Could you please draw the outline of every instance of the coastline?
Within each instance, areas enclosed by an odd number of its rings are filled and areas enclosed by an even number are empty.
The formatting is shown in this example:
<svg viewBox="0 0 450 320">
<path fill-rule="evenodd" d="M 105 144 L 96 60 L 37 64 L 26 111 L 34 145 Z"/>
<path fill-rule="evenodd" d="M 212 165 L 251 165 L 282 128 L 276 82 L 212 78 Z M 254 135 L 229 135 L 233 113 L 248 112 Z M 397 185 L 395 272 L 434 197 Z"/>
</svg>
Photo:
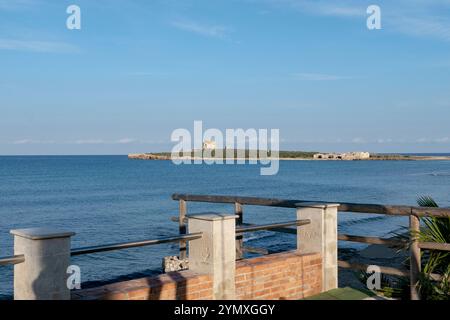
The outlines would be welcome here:
<svg viewBox="0 0 450 320">
<path fill-rule="evenodd" d="M 393 156 L 389 155 L 376 155 L 366 159 L 317 159 L 310 157 L 284 157 L 272 158 L 268 157 L 262 159 L 266 160 L 295 161 L 450 161 L 450 156 L 422 156 L 410 155 L 406 156 L 398 155 Z M 172 160 L 171 156 L 166 153 L 136 153 L 134 154 L 128 154 L 128 159 L 133 160 Z M 189 160 L 193 161 L 195 160 L 212 161 L 217 160 L 217 158 L 211 157 L 196 157 L 188 156 L 186 157 L 180 157 L 176 160 Z M 257 161 L 262 160 L 259 158 L 224 158 L 221 159 L 224 161 L 230 160 L 235 161 Z"/>
</svg>

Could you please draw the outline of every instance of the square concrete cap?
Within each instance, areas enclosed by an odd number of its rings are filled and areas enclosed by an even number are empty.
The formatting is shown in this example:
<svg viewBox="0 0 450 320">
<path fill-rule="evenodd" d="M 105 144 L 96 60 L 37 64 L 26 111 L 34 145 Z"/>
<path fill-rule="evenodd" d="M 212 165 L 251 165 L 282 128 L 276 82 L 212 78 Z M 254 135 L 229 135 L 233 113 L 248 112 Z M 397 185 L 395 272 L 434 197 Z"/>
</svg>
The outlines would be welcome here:
<svg viewBox="0 0 450 320">
<path fill-rule="evenodd" d="M 204 212 L 206 213 L 191 214 L 187 215 L 188 219 L 194 219 L 211 221 L 222 220 L 235 219 L 239 217 L 238 215 L 232 214 L 221 213 L 211 212 Z"/>
<path fill-rule="evenodd" d="M 340 204 L 334 203 L 314 202 L 301 202 L 295 204 L 296 208 L 320 208 L 324 209 L 329 208 L 336 207 L 340 206 Z"/>
<path fill-rule="evenodd" d="M 10 233 L 14 235 L 33 240 L 40 240 L 58 238 L 70 237 L 76 234 L 73 232 L 65 231 L 52 228 L 43 227 L 41 228 L 37 228 L 17 229 L 11 230 Z"/>
</svg>

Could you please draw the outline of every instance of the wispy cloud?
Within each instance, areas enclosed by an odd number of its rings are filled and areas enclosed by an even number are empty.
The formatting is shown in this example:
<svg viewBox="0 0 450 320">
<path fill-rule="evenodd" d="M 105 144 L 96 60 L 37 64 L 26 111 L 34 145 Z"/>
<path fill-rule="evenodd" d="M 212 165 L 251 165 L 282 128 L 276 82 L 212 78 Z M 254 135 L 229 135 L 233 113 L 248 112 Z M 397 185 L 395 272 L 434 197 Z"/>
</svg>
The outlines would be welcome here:
<svg viewBox="0 0 450 320">
<path fill-rule="evenodd" d="M 130 144 L 136 142 L 136 139 L 128 138 L 122 138 L 124 139 L 120 139 L 116 141 L 119 144 Z"/>
<path fill-rule="evenodd" d="M 365 15 L 365 8 L 361 1 L 350 1 L 346 0 L 342 1 L 316 0 L 262 0 L 276 6 L 281 6 L 288 7 L 295 10 L 302 12 L 318 15 L 334 16 L 339 17 L 361 17 Z"/>
<path fill-rule="evenodd" d="M 292 75 L 294 76 L 293 77 L 298 80 L 311 81 L 329 81 L 344 80 L 353 79 L 353 77 L 336 75 L 317 73 L 296 73 Z"/>
<path fill-rule="evenodd" d="M 40 4 L 40 0 L 0 0 L 0 10 L 6 10 L 10 11 L 15 10 L 20 10 L 27 9 L 31 7 L 34 7 Z"/>
<path fill-rule="evenodd" d="M 443 137 L 439 138 L 420 138 L 415 141 L 418 143 L 450 143 L 450 137 Z"/>
<path fill-rule="evenodd" d="M 8 142 L 11 144 L 18 145 L 45 144 L 49 144 L 76 145 L 99 145 L 136 144 L 156 144 L 165 143 L 168 141 L 158 141 L 142 140 L 131 138 L 123 138 L 116 140 L 109 139 L 109 140 L 94 138 L 89 139 L 67 140 L 62 140 L 58 141 L 52 140 L 23 139 Z"/>
<path fill-rule="evenodd" d="M 354 138 L 353 138 L 351 142 L 355 144 L 360 144 L 367 143 L 367 142 L 364 138 L 358 137 Z"/>
<path fill-rule="evenodd" d="M 398 144 L 437 143 L 450 143 L 450 138 L 445 137 L 436 139 L 423 138 L 414 140 L 415 139 L 391 138 L 380 138 L 376 139 L 360 137 L 348 138 L 341 138 L 337 137 L 335 138 L 318 138 L 310 139 L 292 140 L 288 140 L 285 142 L 294 143 L 322 144 L 338 144 L 336 145 L 345 144 L 363 145 L 382 144 Z"/>
<path fill-rule="evenodd" d="M 53 144 L 56 142 L 52 140 L 42 140 L 24 139 L 20 139 L 22 140 L 17 140 L 12 142 L 12 144 L 18 145 L 31 144 Z"/>
<path fill-rule="evenodd" d="M 414 36 L 425 37 L 429 37 L 446 41 L 450 41 L 450 19 L 446 18 L 434 17 L 424 17 L 420 18 L 414 17 L 397 17 L 391 21 L 392 26 L 398 31 L 408 35 Z"/>
<path fill-rule="evenodd" d="M 376 4 L 380 6 L 381 12 L 381 17 L 383 29 L 389 32 L 399 33 L 410 36 L 428 38 L 446 41 L 450 41 L 450 17 L 447 12 L 450 12 L 450 0 L 402 0 L 392 1 L 380 0 L 375 3 L 373 1 L 353 0 L 334 1 L 324 0 L 252 0 L 268 4 L 274 7 L 288 8 L 306 14 L 321 16 L 330 16 L 346 18 L 360 18 L 364 19 L 367 15 L 366 10 L 369 5 Z"/>
<path fill-rule="evenodd" d="M 122 139 L 114 140 L 94 139 L 87 139 L 77 140 L 76 139 L 75 144 L 102 144 L 129 144 L 140 143 L 144 143 L 146 142 L 137 139 L 131 138 L 120 138 Z M 72 142 L 68 142 L 69 144 Z"/>
<path fill-rule="evenodd" d="M 62 42 L 38 41 L 30 40 L 20 40 L 8 39 L 0 38 L 0 50 L 28 51 L 32 52 L 47 53 L 76 53 L 80 51 L 78 47 L 71 44 L 66 43 Z"/>
<path fill-rule="evenodd" d="M 85 145 L 83 144 L 104 144 L 105 142 L 104 140 L 100 139 L 80 139 L 82 140 L 77 140 L 76 139 L 75 144 Z"/>
<path fill-rule="evenodd" d="M 391 143 L 395 140 L 394 139 L 388 138 L 380 138 L 376 140 L 376 143 L 380 144 L 384 144 Z"/>
<path fill-rule="evenodd" d="M 181 30 L 189 32 L 208 37 L 221 38 L 225 37 L 230 30 L 229 28 L 219 25 L 208 25 L 199 23 L 194 21 L 182 20 L 176 20 L 171 22 L 171 25 Z"/>
<path fill-rule="evenodd" d="M 24 139 L 16 140 L 6 143 L 11 144 L 21 145 L 32 144 L 47 144 L 70 145 L 75 145 L 73 144 L 82 145 L 97 145 L 132 144 L 159 144 L 168 143 L 168 141 L 160 140 L 145 140 L 130 138 L 124 138 L 115 140 L 111 139 L 106 139 L 108 140 L 102 139 L 93 138 L 91 139 L 67 140 L 48 140 L 28 139 Z"/>
</svg>

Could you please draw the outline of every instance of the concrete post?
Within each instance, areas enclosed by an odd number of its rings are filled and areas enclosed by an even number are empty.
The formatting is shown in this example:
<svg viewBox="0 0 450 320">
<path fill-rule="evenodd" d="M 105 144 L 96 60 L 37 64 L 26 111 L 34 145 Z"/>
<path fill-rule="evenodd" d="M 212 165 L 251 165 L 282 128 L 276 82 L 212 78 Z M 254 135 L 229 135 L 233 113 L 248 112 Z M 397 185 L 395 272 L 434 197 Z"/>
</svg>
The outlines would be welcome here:
<svg viewBox="0 0 450 320">
<path fill-rule="evenodd" d="M 297 247 L 300 252 L 307 253 L 320 252 L 322 255 L 322 263 L 323 267 L 322 278 L 322 291 L 327 291 L 338 287 L 338 277 L 337 254 L 338 243 L 337 234 L 337 211 L 339 204 L 309 203 L 300 203 L 296 204 L 297 210 L 297 219 L 311 219 L 311 224 L 297 227 Z"/>
<path fill-rule="evenodd" d="M 203 233 L 203 238 L 190 241 L 189 250 L 189 269 L 195 272 L 212 275 L 213 280 L 213 299 L 235 299 L 235 265 L 236 253 L 235 230 L 235 220 L 238 216 L 236 215 L 211 213 L 188 215 L 188 228 L 190 233 L 199 232 Z"/>
<path fill-rule="evenodd" d="M 14 300 L 70 300 L 70 291 L 67 286 L 66 281 L 68 276 L 66 272 L 70 262 L 70 237 L 76 233 L 70 232 L 66 232 L 48 228 L 32 228 L 28 229 L 18 229 L 9 231 L 14 235 L 14 255 L 23 254 L 25 258 L 25 262 L 14 265 Z"/>
</svg>

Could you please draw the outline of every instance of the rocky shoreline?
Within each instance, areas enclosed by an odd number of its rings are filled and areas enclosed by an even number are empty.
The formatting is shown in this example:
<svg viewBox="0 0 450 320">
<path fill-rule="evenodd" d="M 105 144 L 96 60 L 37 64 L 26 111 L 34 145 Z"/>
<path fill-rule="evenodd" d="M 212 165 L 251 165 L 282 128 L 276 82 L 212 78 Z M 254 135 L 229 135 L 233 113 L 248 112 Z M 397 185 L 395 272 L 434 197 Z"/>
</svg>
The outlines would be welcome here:
<svg viewBox="0 0 450 320">
<path fill-rule="evenodd" d="M 424 156 L 402 155 L 377 155 L 375 154 L 366 159 L 354 159 L 350 160 L 346 159 L 320 159 L 309 157 L 278 157 L 278 160 L 289 160 L 306 161 L 310 160 L 319 161 L 378 161 L 382 160 L 397 161 L 401 160 L 404 161 L 450 161 L 450 156 Z M 128 155 L 128 159 L 135 160 L 171 160 L 170 153 L 135 153 Z M 213 160 L 216 158 L 207 158 L 187 156 L 188 157 L 181 157 L 178 159 L 199 160 L 197 159 L 208 160 Z M 223 160 L 231 159 L 232 160 L 260 160 L 257 158 L 225 158 L 224 156 Z"/>
<path fill-rule="evenodd" d="M 171 158 L 170 156 L 160 155 L 148 153 L 144 153 L 140 154 L 130 154 L 128 155 L 128 159 L 139 160 L 171 160 Z"/>
</svg>

